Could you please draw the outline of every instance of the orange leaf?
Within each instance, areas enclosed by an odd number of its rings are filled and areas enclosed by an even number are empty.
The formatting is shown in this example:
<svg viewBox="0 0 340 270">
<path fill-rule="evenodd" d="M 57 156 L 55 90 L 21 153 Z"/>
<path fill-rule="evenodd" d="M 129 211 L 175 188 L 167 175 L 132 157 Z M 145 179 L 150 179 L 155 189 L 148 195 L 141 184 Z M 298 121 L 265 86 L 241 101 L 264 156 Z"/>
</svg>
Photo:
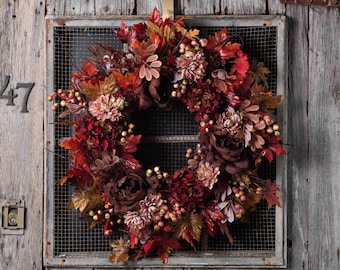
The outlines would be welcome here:
<svg viewBox="0 0 340 270">
<path fill-rule="evenodd" d="M 119 239 L 111 242 L 110 245 L 113 249 L 113 250 L 109 259 L 112 262 L 120 263 L 119 262 L 123 261 L 127 262 L 129 258 L 129 247 L 127 242 L 122 238 Z"/>
<path fill-rule="evenodd" d="M 236 52 L 239 51 L 240 47 L 240 44 L 238 43 L 234 43 L 228 42 L 226 45 L 221 48 L 220 53 L 221 58 L 226 59 L 234 58 L 236 56 Z"/>
<path fill-rule="evenodd" d="M 112 72 L 113 75 L 116 80 L 118 86 L 124 91 L 132 90 L 133 91 L 139 91 L 140 89 L 140 83 L 139 72 L 137 68 L 134 72 L 129 72 L 125 75 L 124 75 L 120 72 L 118 72 L 114 70 Z"/>
<path fill-rule="evenodd" d="M 93 76 L 97 74 L 98 73 L 98 69 L 95 66 L 95 65 L 87 61 L 84 61 L 82 65 L 82 71 L 88 75 L 89 76 Z"/>
<path fill-rule="evenodd" d="M 59 180 L 59 184 L 62 186 L 63 185 L 67 182 L 68 178 L 68 176 L 66 176 L 64 177 Z"/>
<path fill-rule="evenodd" d="M 192 29 L 188 30 L 188 31 L 185 36 L 190 39 L 198 38 L 199 32 L 201 32 L 197 29 Z"/>
</svg>

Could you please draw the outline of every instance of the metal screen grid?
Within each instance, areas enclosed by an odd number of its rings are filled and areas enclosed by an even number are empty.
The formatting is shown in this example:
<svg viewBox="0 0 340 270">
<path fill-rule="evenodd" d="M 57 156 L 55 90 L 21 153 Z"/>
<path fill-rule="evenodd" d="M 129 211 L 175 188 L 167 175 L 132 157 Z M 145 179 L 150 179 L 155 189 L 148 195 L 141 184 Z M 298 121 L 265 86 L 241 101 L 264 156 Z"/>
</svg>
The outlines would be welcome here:
<svg viewBox="0 0 340 270">
<path fill-rule="evenodd" d="M 194 147 L 195 143 L 191 140 L 180 142 L 171 142 L 171 137 L 181 135 L 197 135 L 196 124 L 184 108 L 179 107 L 174 110 L 167 112 L 153 108 L 131 116 L 132 120 L 136 125 L 135 134 L 142 134 L 145 138 L 150 137 L 165 136 L 169 137 L 162 143 L 154 143 L 146 141 L 140 145 L 137 156 L 146 167 L 160 166 L 170 172 L 185 165 L 185 152 L 188 147 Z M 120 49 L 121 45 L 118 39 L 113 36 L 113 28 L 105 27 L 88 28 L 80 27 L 54 27 L 54 84 L 56 89 L 69 87 L 72 71 L 80 68 L 82 62 L 90 55 L 87 49 L 88 45 L 99 43 L 110 45 L 116 49 Z M 54 196 L 54 254 L 59 255 L 67 253 L 97 251 L 110 251 L 108 243 L 111 239 L 104 237 L 101 228 L 88 231 L 88 222 L 78 220 L 79 213 L 65 207 L 72 193 L 71 187 L 55 185 Z M 198 250 L 205 251 L 245 250 L 250 251 L 275 250 L 275 209 L 268 210 L 265 203 L 261 203 L 248 224 L 236 223 L 231 226 L 230 231 L 234 238 L 234 245 L 230 245 L 225 236 L 205 237 L 206 242 L 198 245 Z M 249 59 L 255 58 L 264 62 L 271 71 L 268 79 L 270 90 L 276 93 L 276 52 L 277 32 L 276 27 L 228 27 L 229 38 L 242 43 L 244 51 L 249 55 Z M 55 168 L 54 177 L 56 181 L 64 176 L 69 164 L 66 151 L 56 146 L 54 157 Z M 70 128 L 60 125 L 55 126 L 55 139 L 58 143 L 62 138 L 71 136 Z M 262 166 L 261 175 L 270 179 L 275 179 L 275 164 Z M 210 34 L 221 29 L 214 27 L 205 27 L 200 29 L 203 35 Z M 184 245 L 184 250 L 192 250 L 189 246 Z M 150 156 L 155 157 L 153 161 Z M 158 157 L 154 153 L 159 153 Z M 153 153 L 151 156 L 147 153 Z M 251 52 L 248 48 L 252 48 Z"/>
</svg>

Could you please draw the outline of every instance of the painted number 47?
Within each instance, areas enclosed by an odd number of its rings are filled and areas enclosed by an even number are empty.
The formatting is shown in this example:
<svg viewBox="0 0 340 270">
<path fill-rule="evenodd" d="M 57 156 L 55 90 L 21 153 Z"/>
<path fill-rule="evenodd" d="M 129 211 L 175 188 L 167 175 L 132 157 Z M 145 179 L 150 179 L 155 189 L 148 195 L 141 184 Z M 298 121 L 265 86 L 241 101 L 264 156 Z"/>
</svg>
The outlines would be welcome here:
<svg viewBox="0 0 340 270">
<path fill-rule="evenodd" d="M 16 89 L 24 89 L 26 90 L 25 95 L 22 102 L 22 106 L 21 113 L 28 113 L 27 106 L 28 99 L 31 92 L 35 84 L 36 83 L 17 83 L 16 87 L 13 89 L 9 89 L 6 94 L 4 94 L 9 84 L 10 78 L 10 76 L 6 75 L 5 78 L 5 82 L 3 86 L 1 87 L 0 92 L 0 99 L 7 99 L 7 104 L 5 105 L 11 106 L 15 106 L 14 101 L 15 98 L 19 95 L 14 93 L 15 88 Z"/>
</svg>

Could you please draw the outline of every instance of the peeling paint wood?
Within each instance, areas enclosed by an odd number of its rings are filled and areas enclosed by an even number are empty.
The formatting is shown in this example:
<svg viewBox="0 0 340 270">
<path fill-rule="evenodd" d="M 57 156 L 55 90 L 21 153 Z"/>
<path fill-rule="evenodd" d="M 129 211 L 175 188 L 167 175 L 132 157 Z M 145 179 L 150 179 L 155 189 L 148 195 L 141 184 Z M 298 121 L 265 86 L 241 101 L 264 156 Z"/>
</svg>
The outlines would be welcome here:
<svg viewBox="0 0 340 270">
<path fill-rule="evenodd" d="M 45 54 L 45 22 L 44 17 L 45 5 L 39 1 L 3 1 L 0 10 L 0 84 L 1 86 L 6 75 L 10 76 L 9 88 L 14 88 L 18 82 L 31 82 L 35 84 L 28 101 L 28 113 L 20 113 L 24 92 L 16 91 L 19 95 L 15 100 L 15 106 L 6 106 L 7 100 L 0 99 L 0 169 L 1 173 L 0 180 L 0 200 L 17 199 L 25 199 L 26 215 L 24 235 L 0 235 L 0 269 L 4 270 L 23 269 L 42 269 L 43 210 L 43 171 L 44 157 L 43 153 L 44 135 L 43 127 L 44 119 L 44 105 L 46 89 Z M 0 208 L 0 219 L 2 214 Z"/>
</svg>

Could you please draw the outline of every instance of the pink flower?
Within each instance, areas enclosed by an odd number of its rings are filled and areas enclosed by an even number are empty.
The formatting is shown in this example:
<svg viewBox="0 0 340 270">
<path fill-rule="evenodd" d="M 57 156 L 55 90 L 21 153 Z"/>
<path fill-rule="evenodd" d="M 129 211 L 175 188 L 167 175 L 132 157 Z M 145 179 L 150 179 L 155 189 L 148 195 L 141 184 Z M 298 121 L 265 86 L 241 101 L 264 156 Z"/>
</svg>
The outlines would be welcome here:
<svg viewBox="0 0 340 270">
<path fill-rule="evenodd" d="M 136 211 L 128 211 L 124 216 L 124 223 L 129 227 L 131 231 L 140 230 L 144 229 L 146 225 L 146 223 L 148 223 L 142 215 L 140 215 L 140 213 Z"/>
<path fill-rule="evenodd" d="M 109 120 L 113 122 L 117 122 L 122 116 L 121 110 L 122 111 L 124 107 L 124 99 L 125 98 L 121 97 L 116 98 L 116 97 L 109 94 L 105 95 L 100 96 L 94 101 L 89 102 L 89 112 L 90 112 L 92 116 L 96 117 L 97 120 Z"/>
<path fill-rule="evenodd" d="M 197 174 L 198 180 L 202 182 L 203 186 L 207 187 L 211 190 L 212 189 L 214 184 L 218 181 L 218 176 L 220 173 L 219 168 L 212 165 L 207 162 L 201 164 L 200 165 L 197 170 Z"/>
<path fill-rule="evenodd" d="M 223 133 L 226 132 L 233 136 L 242 128 L 242 121 L 243 117 L 241 113 L 237 112 L 235 112 L 233 108 L 229 107 L 227 111 L 220 114 L 216 122 L 216 126 L 219 131 Z"/>
<path fill-rule="evenodd" d="M 156 212 L 160 211 L 161 207 L 167 202 L 161 198 L 161 194 L 159 193 L 155 194 L 148 194 L 145 198 L 145 199 L 140 201 L 139 203 L 140 207 L 140 215 L 144 217 L 144 218 L 147 223 L 151 223 L 152 219 L 152 218 Z"/>
<path fill-rule="evenodd" d="M 177 71 L 175 74 L 174 82 L 181 81 L 179 80 L 185 79 L 196 82 L 201 79 L 202 79 L 205 74 L 205 69 L 207 65 L 207 62 L 205 61 L 205 57 L 202 51 L 199 51 L 195 53 L 191 51 L 186 51 L 186 52 L 176 59 L 177 67 Z"/>
</svg>

